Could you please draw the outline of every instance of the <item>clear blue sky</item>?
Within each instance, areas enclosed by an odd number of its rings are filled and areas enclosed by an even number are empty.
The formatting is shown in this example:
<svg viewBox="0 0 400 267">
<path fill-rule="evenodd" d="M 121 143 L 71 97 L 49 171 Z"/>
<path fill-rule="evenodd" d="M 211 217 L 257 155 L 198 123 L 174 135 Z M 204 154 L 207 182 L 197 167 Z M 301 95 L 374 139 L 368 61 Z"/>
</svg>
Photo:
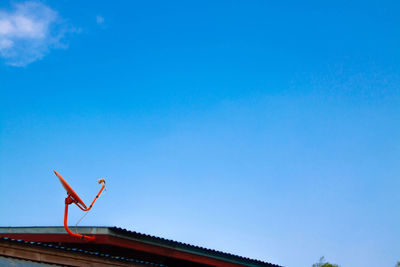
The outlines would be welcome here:
<svg viewBox="0 0 400 267">
<path fill-rule="evenodd" d="M 0 1 L 0 221 L 1 226 L 62 225 L 65 192 L 52 172 L 54 168 L 64 176 L 87 204 L 99 189 L 95 179 L 107 178 L 108 189 L 81 225 L 111 225 L 289 266 L 310 266 L 322 256 L 344 267 L 393 266 L 400 256 L 400 1 L 213 1 L 49 1 L 40 2 Z M 74 225 L 82 214 L 77 208 L 71 208 L 70 224 Z"/>
</svg>

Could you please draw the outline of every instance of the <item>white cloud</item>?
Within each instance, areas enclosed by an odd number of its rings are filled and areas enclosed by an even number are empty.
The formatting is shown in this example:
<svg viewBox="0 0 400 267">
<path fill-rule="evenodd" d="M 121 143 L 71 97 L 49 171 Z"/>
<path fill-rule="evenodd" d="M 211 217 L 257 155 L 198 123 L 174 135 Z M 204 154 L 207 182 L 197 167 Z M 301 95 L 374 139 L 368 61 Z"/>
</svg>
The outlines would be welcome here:
<svg viewBox="0 0 400 267">
<path fill-rule="evenodd" d="M 39 2 L 25 2 L 13 5 L 13 10 L 7 11 L 0 11 L 0 56 L 5 59 L 6 64 L 17 66 L 25 66 L 35 61 L 40 59 L 48 53 L 51 48 L 65 48 L 66 46 L 60 42 L 68 30 L 63 23 L 57 12 Z"/>
<path fill-rule="evenodd" d="M 99 25 L 104 23 L 104 18 L 102 16 L 98 15 L 96 17 L 96 21 L 98 25 L 99 23 Z"/>
</svg>

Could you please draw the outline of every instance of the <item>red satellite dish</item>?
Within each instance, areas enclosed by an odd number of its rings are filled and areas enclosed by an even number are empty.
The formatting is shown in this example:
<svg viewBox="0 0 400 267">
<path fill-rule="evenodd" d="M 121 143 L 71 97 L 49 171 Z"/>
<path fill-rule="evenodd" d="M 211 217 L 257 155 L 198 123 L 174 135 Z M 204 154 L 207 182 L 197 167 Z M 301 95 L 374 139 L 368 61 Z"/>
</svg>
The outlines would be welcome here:
<svg viewBox="0 0 400 267">
<path fill-rule="evenodd" d="M 67 194 L 73 198 L 75 202 L 77 202 L 82 205 L 85 209 L 87 208 L 85 204 L 84 203 L 75 192 L 63 178 L 58 172 L 54 170 L 54 172 L 59 179 L 63 187 L 64 187 L 67 192 Z"/>
<path fill-rule="evenodd" d="M 96 238 L 93 236 L 87 236 L 80 234 L 73 233 L 68 227 L 67 223 L 68 211 L 68 206 L 73 203 L 77 205 L 82 211 L 89 211 L 105 187 L 105 179 L 103 178 L 99 180 L 98 179 L 98 183 L 102 185 L 101 189 L 100 190 L 91 204 L 88 209 L 84 203 L 75 192 L 62 177 L 58 172 L 54 170 L 54 172 L 59 179 L 62 185 L 65 189 L 67 191 L 67 195 L 68 195 L 65 199 L 65 205 L 64 222 L 64 226 L 68 234 L 69 234 L 76 237 L 90 239 L 88 240 L 93 240 Z"/>
</svg>

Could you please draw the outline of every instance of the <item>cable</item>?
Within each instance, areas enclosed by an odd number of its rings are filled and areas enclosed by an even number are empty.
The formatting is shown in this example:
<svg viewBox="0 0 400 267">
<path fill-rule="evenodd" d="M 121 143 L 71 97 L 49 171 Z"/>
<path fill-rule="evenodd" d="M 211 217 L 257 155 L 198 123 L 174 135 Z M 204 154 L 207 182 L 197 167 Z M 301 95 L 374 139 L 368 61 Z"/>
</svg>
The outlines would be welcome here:
<svg viewBox="0 0 400 267">
<path fill-rule="evenodd" d="M 75 231 L 78 232 L 77 229 L 78 224 L 82 221 L 84 217 L 88 214 L 90 210 L 86 211 L 85 213 L 78 221 L 75 225 Z M 107 191 L 106 188 L 107 187 L 104 187 L 104 191 L 99 194 L 98 197 L 99 197 Z"/>
</svg>

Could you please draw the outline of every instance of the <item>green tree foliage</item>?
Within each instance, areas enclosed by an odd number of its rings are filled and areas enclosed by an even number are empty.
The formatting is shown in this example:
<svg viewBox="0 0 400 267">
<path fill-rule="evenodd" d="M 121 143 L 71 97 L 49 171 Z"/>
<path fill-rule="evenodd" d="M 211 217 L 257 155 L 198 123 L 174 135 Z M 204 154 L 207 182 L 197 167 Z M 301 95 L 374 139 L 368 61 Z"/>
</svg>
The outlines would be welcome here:
<svg viewBox="0 0 400 267">
<path fill-rule="evenodd" d="M 396 267 L 400 267 L 400 262 L 399 260 L 395 266 Z"/>
<path fill-rule="evenodd" d="M 339 267 L 339 265 L 335 264 L 333 264 L 326 262 L 324 257 L 321 257 L 318 263 L 313 264 L 312 267 Z M 400 267 L 400 265 L 398 266 Z"/>
</svg>

